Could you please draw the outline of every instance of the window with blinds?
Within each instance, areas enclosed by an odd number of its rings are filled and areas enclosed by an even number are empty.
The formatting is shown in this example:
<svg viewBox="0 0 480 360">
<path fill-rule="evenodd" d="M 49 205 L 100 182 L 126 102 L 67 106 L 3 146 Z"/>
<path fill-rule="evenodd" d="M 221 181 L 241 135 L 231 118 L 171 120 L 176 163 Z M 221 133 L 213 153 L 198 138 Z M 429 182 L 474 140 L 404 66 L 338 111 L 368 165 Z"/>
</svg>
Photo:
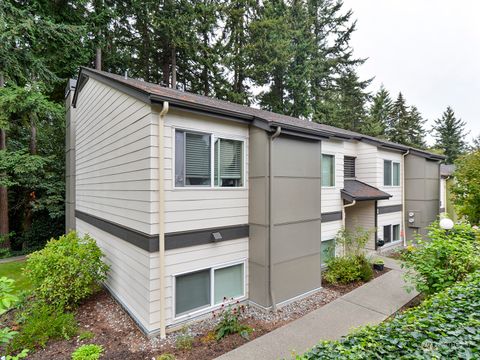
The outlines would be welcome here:
<svg viewBox="0 0 480 360">
<path fill-rule="evenodd" d="M 243 186 L 244 157 L 243 154 L 243 141 L 220 138 L 216 138 L 210 134 L 206 134 L 176 130 L 175 135 L 175 187 L 196 186 L 212 186 L 212 183 L 216 187 L 239 187 Z M 214 146 L 212 146 L 212 139 L 214 139 Z M 212 170 L 212 158 L 214 163 Z"/>
<path fill-rule="evenodd" d="M 344 178 L 355 178 L 355 157 L 347 156 L 345 156 L 344 159 Z"/>
<path fill-rule="evenodd" d="M 218 138 L 215 142 L 214 171 L 215 186 L 226 187 L 242 187 L 243 169 L 243 142 L 234 140 Z"/>
<path fill-rule="evenodd" d="M 176 186 L 209 186 L 211 182 L 211 136 L 208 134 L 193 133 L 177 130 L 175 138 L 175 182 Z"/>
</svg>

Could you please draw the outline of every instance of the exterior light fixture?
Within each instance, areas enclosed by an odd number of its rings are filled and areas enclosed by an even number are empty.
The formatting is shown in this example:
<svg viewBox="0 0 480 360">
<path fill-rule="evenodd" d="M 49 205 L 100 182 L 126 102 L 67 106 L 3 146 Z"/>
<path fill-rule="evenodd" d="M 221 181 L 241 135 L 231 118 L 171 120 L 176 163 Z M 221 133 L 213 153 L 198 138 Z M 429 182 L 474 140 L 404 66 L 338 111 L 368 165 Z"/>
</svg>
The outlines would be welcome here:
<svg viewBox="0 0 480 360">
<path fill-rule="evenodd" d="M 442 229 L 447 230 L 447 231 L 452 229 L 454 225 L 454 223 L 451 219 L 447 218 L 442 218 L 444 219 L 441 219 L 439 224 Z"/>
</svg>

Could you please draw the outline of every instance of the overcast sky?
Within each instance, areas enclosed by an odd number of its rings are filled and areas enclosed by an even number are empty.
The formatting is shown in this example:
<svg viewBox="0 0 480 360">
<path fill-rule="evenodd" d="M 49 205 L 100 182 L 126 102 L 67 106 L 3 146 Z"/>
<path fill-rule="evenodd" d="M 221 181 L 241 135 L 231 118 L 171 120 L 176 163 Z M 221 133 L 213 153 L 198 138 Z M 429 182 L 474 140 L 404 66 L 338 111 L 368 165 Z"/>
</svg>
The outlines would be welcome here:
<svg viewBox="0 0 480 360">
<path fill-rule="evenodd" d="M 369 57 L 368 61 L 359 69 L 360 76 L 364 78 L 375 77 L 370 90 L 375 92 L 382 82 L 394 99 L 400 90 L 405 96 L 408 103 L 416 105 L 428 121 L 426 130 L 430 130 L 434 119 L 439 118 L 449 104 L 458 116 L 467 122 L 467 129 L 471 132 L 469 139 L 480 134 L 480 1 L 472 0 L 344 0 L 344 9 L 352 9 L 357 20 L 357 31 L 353 34 L 351 43 L 357 57 Z"/>
</svg>

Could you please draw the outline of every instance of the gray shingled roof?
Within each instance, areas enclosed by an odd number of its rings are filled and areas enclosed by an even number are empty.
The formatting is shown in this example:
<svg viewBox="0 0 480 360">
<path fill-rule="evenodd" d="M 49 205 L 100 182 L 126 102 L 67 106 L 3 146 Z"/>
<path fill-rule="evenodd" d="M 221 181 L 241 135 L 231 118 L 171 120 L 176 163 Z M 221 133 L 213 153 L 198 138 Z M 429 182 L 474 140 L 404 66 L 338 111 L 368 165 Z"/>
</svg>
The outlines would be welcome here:
<svg viewBox="0 0 480 360">
<path fill-rule="evenodd" d="M 410 150 L 420 155 L 439 160 L 443 160 L 443 156 L 384 140 L 331 126 L 263 110 L 209 97 L 182 91 L 143 81 L 88 68 L 81 68 L 79 76 L 79 88 L 77 92 L 81 91 L 81 78 L 84 73 L 87 76 L 92 75 L 96 75 L 101 78 L 113 80 L 115 82 L 136 90 L 148 95 L 151 101 L 176 101 L 188 106 L 197 107 L 211 111 L 227 112 L 233 116 L 237 116 L 243 118 L 247 117 L 251 120 L 261 120 L 269 125 L 286 127 L 286 128 L 311 134 L 329 137 L 337 137 L 361 141 L 368 141 L 384 147 L 396 149 L 404 152 Z M 74 105 L 76 100 L 75 96 Z"/>
</svg>

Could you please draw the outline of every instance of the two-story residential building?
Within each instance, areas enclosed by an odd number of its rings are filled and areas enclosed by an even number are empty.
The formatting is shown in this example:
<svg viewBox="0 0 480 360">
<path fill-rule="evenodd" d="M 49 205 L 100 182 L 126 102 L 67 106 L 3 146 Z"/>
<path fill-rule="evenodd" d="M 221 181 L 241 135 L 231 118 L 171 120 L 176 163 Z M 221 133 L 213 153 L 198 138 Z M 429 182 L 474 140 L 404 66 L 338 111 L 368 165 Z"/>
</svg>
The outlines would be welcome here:
<svg viewBox="0 0 480 360">
<path fill-rule="evenodd" d="M 402 244 L 416 232 L 422 233 L 425 226 L 436 218 L 439 208 L 439 165 L 441 156 L 340 129 L 168 88 L 82 67 L 76 83 L 72 81 L 67 91 L 67 192 L 66 227 L 93 236 L 104 252 L 111 269 L 105 285 L 147 334 L 164 334 L 169 329 L 208 313 L 222 304 L 225 298 L 243 301 L 266 308 L 280 306 L 321 288 L 321 270 L 340 228 L 353 229 L 358 226 L 372 230 L 367 249 L 375 251 Z"/>
</svg>

